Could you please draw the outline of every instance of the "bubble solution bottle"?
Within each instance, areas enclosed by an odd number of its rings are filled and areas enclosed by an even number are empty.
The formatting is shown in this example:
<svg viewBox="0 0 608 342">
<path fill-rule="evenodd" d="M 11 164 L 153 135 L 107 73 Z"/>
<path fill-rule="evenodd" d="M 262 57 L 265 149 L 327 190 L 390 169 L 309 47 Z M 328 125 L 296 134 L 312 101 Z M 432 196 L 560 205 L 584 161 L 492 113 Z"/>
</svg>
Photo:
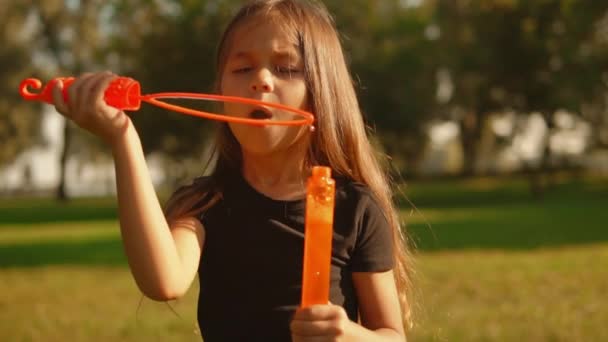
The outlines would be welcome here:
<svg viewBox="0 0 608 342">
<path fill-rule="evenodd" d="M 305 227 L 302 297 L 301 307 L 306 307 L 317 304 L 327 304 L 329 300 L 330 270 L 333 229 L 333 224 L 335 189 L 335 180 L 331 178 L 331 168 L 317 166 L 312 168 L 312 174 L 307 181 L 307 191 Z"/>
</svg>

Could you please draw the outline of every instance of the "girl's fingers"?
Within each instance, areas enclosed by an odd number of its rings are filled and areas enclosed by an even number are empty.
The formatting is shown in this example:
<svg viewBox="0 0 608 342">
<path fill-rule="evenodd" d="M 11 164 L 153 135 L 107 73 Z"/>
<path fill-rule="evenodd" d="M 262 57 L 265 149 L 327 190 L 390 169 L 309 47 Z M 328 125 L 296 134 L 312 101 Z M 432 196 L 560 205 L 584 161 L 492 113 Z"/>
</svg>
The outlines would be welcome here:
<svg viewBox="0 0 608 342">
<path fill-rule="evenodd" d="M 343 310 L 340 306 L 330 305 L 313 305 L 306 308 L 301 308 L 297 310 L 294 316 L 294 319 L 303 320 L 329 320 L 338 317 L 342 314 Z"/>
<path fill-rule="evenodd" d="M 71 84 L 67 90 L 68 96 L 68 102 L 67 104 L 70 111 L 72 117 L 76 114 L 81 111 L 80 102 L 82 95 L 80 89 L 85 81 L 94 75 L 90 73 L 85 73 L 79 77 Z"/>
<path fill-rule="evenodd" d="M 113 73 L 109 72 L 103 72 L 93 85 L 90 91 L 92 97 L 91 99 L 97 108 L 103 105 L 107 105 L 104 98 L 105 94 L 105 90 L 107 89 L 109 85 L 116 77 Z"/>
<path fill-rule="evenodd" d="M 95 100 L 98 94 L 94 93 L 96 86 L 100 81 L 105 76 L 104 73 L 95 73 L 86 78 L 82 83 L 80 87 L 77 102 L 78 107 L 81 112 L 90 111 L 97 107 Z"/>
<path fill-rule="evenodd" d="M 344 334 L 349 320 L 343 308 L 339 306 L 329 304 L 327 305 L 315 305 L 305 308 L 301 308 L 297 310 L 290 324 L 291 331 L 294 337 L 303 337 L 307 342 L 309 337 L 326 336 L 340 336 Z"/>
<path fill-rule="evenodd" d="M 291 332 L 295 335 L 308 337 L 311 336 L 337 336 L 343 332 L 340 326 L 337 321 L 333 320 L 312 321 L 304 320 L 293 320 L 290 325 Z"/>
<path fill-rule="evenodd" d="M 68 105 L 64 100 L 63 94 L 63 90 L 64 86 L 62 81 L 58 81 L 56 85 L 52 90 L 52 94 L 53 102 L 55 106 L 55 108 L 58 112 L 67 117 L 69 117 L 70 112 L 68 106 Z"/>
<path fill-rule="evenodd" d="M 325 336 L 304 336 L 300 335 L 292 334 L 292 342 L 325 342 L 329 339 Z"/>
<path fill-rule="evenodd" d="M 113 137 L 118 135 L 128 127 L 129 119 L 127 115 L 122 111 L 108 106 L 104 98 L 105 92 L 109 85 L 116 77 L 112 72 L 107 71 L 93 74 L 85 74 L 76 79 L 67 90 L 68 94 L 68 101 L 64 101 L 62 96 L 63 84 L 58 84 L 53 91 L 53 100 L 58 111 L 84 129 L 100 137 L 105 141 L 111 141 Z"/>
</svg>

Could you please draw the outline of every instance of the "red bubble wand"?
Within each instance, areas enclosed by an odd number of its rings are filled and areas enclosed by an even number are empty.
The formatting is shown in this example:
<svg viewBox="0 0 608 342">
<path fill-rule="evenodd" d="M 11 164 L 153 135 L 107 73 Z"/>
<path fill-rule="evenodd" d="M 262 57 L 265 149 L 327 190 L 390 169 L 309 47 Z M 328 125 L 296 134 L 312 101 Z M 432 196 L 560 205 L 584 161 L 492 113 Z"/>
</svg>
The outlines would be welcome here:
<svg viewBox="0 0 608 342">
<path fill-rule="evenodd" d="M 273 125 L 288 126 L 312 125 L 315 117 L 309 112 L 280 104 L 239 97 L 198 93 L 170 92 L 142 95 L 139 82 L 129 77 L 116 77 L 109 85 L 104 94 L 104 99 L 107 104 L 120 110 L 135 111 L 140 109 L 141 102 L 145 102 L 165 109 L 184 114 L 214 120 L 259 126 Z M 261 107 L 268 107 L 293 113 L 301 117 L 301 119 L 289 120 L 276 120 L 236 117 L 228 115 L 211 113 L 164 102 L 159 99 L 190 99 L 238 103 Z M 63 98 L 67 101 L 68 95 L 67 90 L 76 78 L 70 77 L 59 77 L 50 81 L 42 88 L 42 82 L 34 78 L 29 78 L 22 81 L 20 85 L 20 94 L 25 100 L 34 101 L 41 101 L 52 104 L 52 90 L 60 80 L 63 84 Z M 33 93 L 27 88 L 42 89 L 40 93 Z"/>
</svg>

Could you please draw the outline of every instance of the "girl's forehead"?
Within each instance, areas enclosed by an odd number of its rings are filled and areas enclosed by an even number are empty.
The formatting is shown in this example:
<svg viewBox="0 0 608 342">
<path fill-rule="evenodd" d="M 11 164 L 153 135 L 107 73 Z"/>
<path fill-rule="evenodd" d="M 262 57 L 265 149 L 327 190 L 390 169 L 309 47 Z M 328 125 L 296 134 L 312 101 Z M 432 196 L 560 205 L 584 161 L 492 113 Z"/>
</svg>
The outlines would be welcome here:
<svg viewBox="0 0 608 342">
<path fill-rule="evenodd" d="M 290 49 L 294 54 L 299 54 L 299 46 L 298 33 L 294 27 L 276 18 L 270 20 L 258 17 L 254 17 L 248 19 L 236 26 L 233 32 L 230 47 L 230 54 L 238 53 L 244 50 L 253 50 L 268 49 L 285 51 Z"/>
</svg>

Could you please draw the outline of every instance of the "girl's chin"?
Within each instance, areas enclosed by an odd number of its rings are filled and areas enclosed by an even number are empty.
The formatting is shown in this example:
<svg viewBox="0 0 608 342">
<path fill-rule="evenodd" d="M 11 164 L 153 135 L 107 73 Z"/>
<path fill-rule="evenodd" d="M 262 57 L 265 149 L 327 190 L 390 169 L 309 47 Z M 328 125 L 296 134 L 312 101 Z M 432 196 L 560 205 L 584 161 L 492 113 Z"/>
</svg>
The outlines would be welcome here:
<svg viewBox="0 0 608 342">
<path fill-rule="evenodd" d="M 280 149 L 286 149 L 302 140 L 304 136 L 302 129 L 289 128 L 282 126 L 252 126 L 235 124 L 230 126 L 233 134 L 243 149 L 258 154 L 268 154 L 276 151 Z"/>
</svg>

